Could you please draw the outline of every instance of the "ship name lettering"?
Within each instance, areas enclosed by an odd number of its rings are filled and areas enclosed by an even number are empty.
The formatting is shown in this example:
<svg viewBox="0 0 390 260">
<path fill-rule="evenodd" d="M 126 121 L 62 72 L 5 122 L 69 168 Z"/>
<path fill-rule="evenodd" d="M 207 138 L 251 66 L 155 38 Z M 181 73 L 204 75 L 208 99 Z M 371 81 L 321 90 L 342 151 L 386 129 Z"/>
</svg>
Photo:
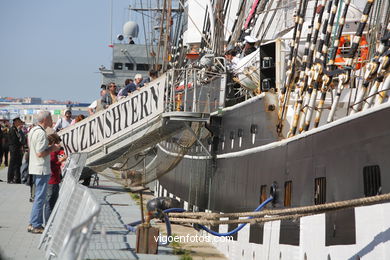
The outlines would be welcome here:
<svg viewBox="0 0 390 260">
<path fill-rule="evenodd" d="M 94 119 L 90 121 L 89 122 L 88 126 L 89 130 L 89 146 L 94 146 L 92 145 L 96 144 L 96 139 L 95 130 L 94 132 L 96 125 L 96 119 Z"/>
<path fill-rule="evenodd" d="M 117 106 L 112 109 L 113 116 L 113 120 L 112 127 L 113 128 L 112 133 L 115 134 L 120 131 L 121 131 L 121 119 L 120 106 Z M 117 126 L 119 127 L 116 127 Z"/>
<path fill-rule="evenodd" d="M 110 120 L 111 116 L 111 110 L 107 110 L 105 114 L 105 128 L 103 129 L 108 130 L 110 131 L 104 131 L 105 133 L 105 137 L 108 138 L 110 137 L 112 133 L 111 131 L 111 127 L 112 125 Z"/>
<path fill-rule="evenodd" d="M 138 95 L 131 98 L 132 112 L 132 123 L 130 124 L 133 124 L 137 122 L 138 122 L 137 108 L 138 102 L 138 96 Z"/>
</svg>

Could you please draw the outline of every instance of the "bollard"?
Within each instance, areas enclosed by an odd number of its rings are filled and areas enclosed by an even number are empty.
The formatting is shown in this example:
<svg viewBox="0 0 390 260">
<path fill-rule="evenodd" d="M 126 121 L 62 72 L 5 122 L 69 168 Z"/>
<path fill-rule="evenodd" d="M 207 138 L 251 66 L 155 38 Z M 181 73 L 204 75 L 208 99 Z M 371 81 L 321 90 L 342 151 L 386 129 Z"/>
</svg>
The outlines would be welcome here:
<svg viewBox="0 0 390 260">
<path fill-rule="evenodd" d="M 136 237 L 136 253 L 151 254 L 157 254 L 158 250 L 158 243 L 159 229 L 154 227 L 151 227 L 149 223 L 146 223 L 141 225 L 137 228 Z"/>
</svg>

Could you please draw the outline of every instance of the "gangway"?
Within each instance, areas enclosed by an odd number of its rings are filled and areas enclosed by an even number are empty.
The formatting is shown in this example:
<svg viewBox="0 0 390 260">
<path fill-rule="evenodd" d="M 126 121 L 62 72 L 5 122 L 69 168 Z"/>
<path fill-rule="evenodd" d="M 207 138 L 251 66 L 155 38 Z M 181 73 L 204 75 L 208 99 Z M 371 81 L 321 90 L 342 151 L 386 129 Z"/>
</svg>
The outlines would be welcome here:
<svg viewBox="0 0 390 260">
<path fill-rule="evenodd" d="M 112 165 L 153 146 L 195 123 L 203 125 L 209 121 L 210 115 L 210 97 L 216 100 L 221 100 L 217 95 L 225 92 L 219 89 L 211 93 L 212 88 L 197 86 L 196 71 L 190 72 L 186 71 L 185 76 L 189 75 L 191 80 L 185 80 L 185 87 L 181 88 L 174 83 L 175 71 L 169 71 L 157 79 L 147 84 L 138 91 L 132 93 L 127 97 L 118 101 L 106 109 L 98 112 L 75 124 L 59 132 L 67 154 L 84 152 L 88 153 L 86 165 L 96 170 L 102 170 Z"/>
</svg>

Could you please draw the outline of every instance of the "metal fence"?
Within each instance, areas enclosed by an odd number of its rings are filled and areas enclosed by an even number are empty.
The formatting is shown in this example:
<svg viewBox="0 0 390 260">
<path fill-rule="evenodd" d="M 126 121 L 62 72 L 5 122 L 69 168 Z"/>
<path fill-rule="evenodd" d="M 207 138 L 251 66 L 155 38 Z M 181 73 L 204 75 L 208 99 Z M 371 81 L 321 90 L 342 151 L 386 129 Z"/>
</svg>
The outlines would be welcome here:
<svg viewBox="0 0 390 260">
<path fill-rule="evenodd" d="M 87 159 L 87 153 L 74 153 L 70 155 L 62 173 L 65 176 L 60 188 L 59 197 L 47 223 L 46 224 L 44 233 L 43 233 L 38 247 L 45 250 L 46 259 L 70 259 L 68 260 L 82 259 L 85 254 L 92 232 L 97 221 L 97 217 L 100 211 L 100 205 L 96 200 L 88 188 L 77 183 Z"/>
</svg>

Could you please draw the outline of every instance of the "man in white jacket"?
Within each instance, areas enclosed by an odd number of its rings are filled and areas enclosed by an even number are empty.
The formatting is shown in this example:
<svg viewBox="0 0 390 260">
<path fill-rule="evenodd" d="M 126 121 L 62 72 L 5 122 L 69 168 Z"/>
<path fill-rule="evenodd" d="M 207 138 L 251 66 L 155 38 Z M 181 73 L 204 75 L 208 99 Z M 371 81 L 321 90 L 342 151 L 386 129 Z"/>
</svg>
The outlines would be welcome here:
<svg viewBox="0 0 390 260">
<path fill-rule="evenodd" d="M 28 135 L 29 147 L 29 173 L 34 176 L 34 182 L 36 186 L 34 203 L 33 203 L 29 226 L 28 227 L 28 232 L 39 234 L 43 232 L 43 209 L 46 197 L 46 193 L 51 172 L 50 163 L 50 153 L 60 149 L 60 144 L 54 144 L 49 146 L 45 129 L 52 126 L 52 118 L 49 111 L 41 111 L 38 115 L 37 119 L 38 121 L 38 125 L 31 129 Z"/>
</svg>

